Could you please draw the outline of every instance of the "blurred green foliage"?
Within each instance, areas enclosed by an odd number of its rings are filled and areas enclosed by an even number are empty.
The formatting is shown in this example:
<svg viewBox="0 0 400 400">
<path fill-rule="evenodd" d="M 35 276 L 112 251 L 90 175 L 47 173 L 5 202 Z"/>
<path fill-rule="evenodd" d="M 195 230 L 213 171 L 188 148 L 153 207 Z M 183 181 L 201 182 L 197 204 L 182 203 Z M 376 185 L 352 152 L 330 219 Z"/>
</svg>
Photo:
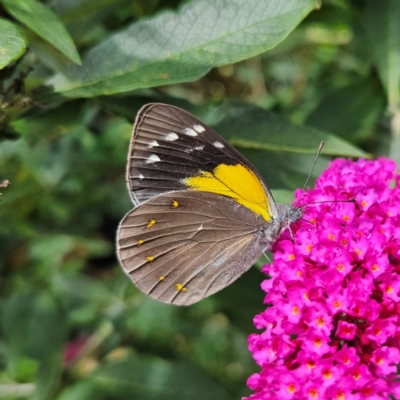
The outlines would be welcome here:
<svg viewBox="0 0 400 400">
<path fill-rule="evenodd" d="M 160 304 L 141 294 L 122 273 L 115 258 L 114 235 L 119 221 L 131 207 L 124 176 L 127 150 L 135 114 L 144 103 L 156 101 L 182 106 L 210 124 L 248 157 L 262 173 L 279 201 L 290 202 L 294 189 L 303 185 L 320 140 L 327 142 L 312 177 L 317 177 L 332 156 L 370 157 L 387 154 L 400 162 L 400 23 L 400 3 L 394 0 L 303 0 L 188 0 L 0 0 L 0 182 L 8 178 L 12 185 L 1 185 L 0 220 L 0 399 L 30 398 L 35 400 L 212 399 L 237 399 L 250 393 L 244 383 L 257 368 L 247 351 L 246 335 L 255 331 L 251 318 L 265 308 L 260 284 L 264 277 L 255 267 L 227 289 L 191 307 L 179 308 Z"/>
</svg>

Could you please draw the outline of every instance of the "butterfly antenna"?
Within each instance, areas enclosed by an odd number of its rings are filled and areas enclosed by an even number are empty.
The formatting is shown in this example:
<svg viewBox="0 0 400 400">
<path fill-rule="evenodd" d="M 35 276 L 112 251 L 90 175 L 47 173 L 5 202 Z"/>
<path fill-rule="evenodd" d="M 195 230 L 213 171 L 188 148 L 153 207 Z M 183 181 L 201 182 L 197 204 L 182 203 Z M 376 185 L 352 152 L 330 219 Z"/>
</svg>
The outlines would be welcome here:
<svg viewBox="0 0 400 400">
<path fill-rule="evenodd" d="M 316 225 L 312 222 L 306 219 L 302 218 L 299 219 L 310 224 L 313 226 L 314 226 Z"/>
<path fill-rule="evenodd" d="M 309 205 L 319 204 L 334 203 L 355 203 L 357 199 L 355 198 L 351 198 L 353 199 L 341 200 L 333 200 L 319 201 L 305 204 L 298 208 L 303 208 Z"/>
<path fill-rule="evenodd" d="M 298 204 L 299 204 L 304 194 L 305 189 L 308 183 L 315 166 L 319 156 L 321 152 L 324 145 L 324 141 L 321 141 L 321 142 L 317 151 L 316 157 L 315 158 L 311 169 L 304 184 L 302 189 L 302 193 L 300 197 L 296 203 L 296 208 Z"/>
</svg>

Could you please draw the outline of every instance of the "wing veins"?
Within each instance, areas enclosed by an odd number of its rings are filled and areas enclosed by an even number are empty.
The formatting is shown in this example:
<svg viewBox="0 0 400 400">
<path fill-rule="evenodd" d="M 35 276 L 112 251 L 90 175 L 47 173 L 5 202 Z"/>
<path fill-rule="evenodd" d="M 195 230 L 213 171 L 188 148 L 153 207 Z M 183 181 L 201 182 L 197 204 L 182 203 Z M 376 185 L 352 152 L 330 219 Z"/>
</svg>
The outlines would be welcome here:
<svg viewBox="0 0 400 400">
<path fill-rule="evenodd" d="M 195 236 L 201 232 L 208 231 L 206 232 L 210 233 L 214 231 L 221 231 L 221 229 L 209 227 L 203 227 L 201 230 L 185 231 L 174 232 L 174 234 L 191 233 L 193 233 L 192 237 L 188 239 L 184 239 L 187 240 L 192 240 Z M 158 232 L 164 231 L 167 233 L 156 237 L 150 238 L 145 240 L 145 243 L 149 243 L 155 240 L 161 239 L 170 236 L 170 235 L 171 234 L 167 232 L 172 228 L 162 228 L 164 229 L 159 229 Z M 119 246 L 119 249 L 128 249 L 132 247 L 137 247 L 137 243 L 135 244 L 136 243 L 124 246 Z M 182 225 L 178 226 L 174 226 L 174 230 L 175 228 L 186 227 L 192 225 L 200 225 L 197 223 L 194 223 L 190 224 Z M 224 227 L 223 231 L 227 232 L 232 231 L 237 233 L 238 229 L 226 229 L 225 225 L 220 227 Z M 173 242 L 167 242 L 162 245 L 166 244 L 171 243 Z M 202 243 L 208 243 L 203 241 Z M 205 224 L 208 222 L 200 224 Z"/>
<path fill-rule="evenodd" d="M 156 121 L 164 123 L 167 122 L 169 125 L 174 126 L 180 128 L 182 127 L 182 122 L 181 120 L 179 124 L 175 123 L 174 119 L 168 120 L 167 121 L 166 117 L 162 114 L 153 110 L 149 110 L 149 111 L 153 111 L 153 114 L 161 115 L 163 117 L 158 117 L 157 119 L 154 115 L 150 116 L 151 115 L 145 114 L 143 115 L 143 119 L 146 119 L 148 124 L 150 123 L 148 122 L 152 119 Z M 141 121 L 141 125 L 143 122 L 144 121 Z M 140 129 L 140 126 L 137 128 Z M 156 125 L 154 126 L 159 126 L 157 125 Z"/>
<path fill-rule="evenodd" d="M 214 279 L 213 281 L 208 284 L 206 292 L 208 291 L 211 286 L 215 281 Z M 230 249 L 225 249 L 222 254 L 226 254 L 226 252 Z M 189 282 L 190 284 L 190 280 L 185 284 L 186 286 Z M 199 285 L 197 285 L 195 289 L 198 289 Z M 231 248 L 234 244 L 231 244 L 233 245 L 229 248 Z M 245 238 L 241 239 L 244 240 L 244 239 Z M 190 279 L 193 280 L 193 279 L 194 278 Z M 236 245 L 238 244 L 237 242 Z M 236 251 L 235 254 L 237 253 Z"/>
<path fill-rule="evenodd" d="M 207 252 L 211 250 L 213 248 L 218 244 L 234 239 L 239 238 L 243 236 L 247 236 L 247 234 L 244 234 L 229 238 L 225 239 L 222 239 L 215 243 L 210 247 L 204 250 L 204 252 L 198 257 L 190 262 L 190 263 L 178 276 L 175 281 L 177 281 L 182 274 L 188 270 L 186 269 L 190 268 L 190 266 Z M 165 293 L 165 291 L 169 289 L 173 284 L 174 283 L 170 283 L 167 287 L 160 295 L 160 296 Z M 167 261 L 169 262 L 173 260 L 179 255 L 182 253 L 178 253 L 180 254 L 175 255 L 170 259 Z M 157 269 L 164 265 L 166 263 L 164 261 L 164 263 L 157 267 L 156 269 Z M 190 247 L 191 248 L 200 243 L 196 242 L 195 241 L 194 246 Z M 207 266 L 211 263 L 209 262 L 205 265 Z M 199 271 L 196 275 L 200 273 Z"/>
<path fill-rule="evenodd" d="M 147 151 L 151 152 L 150 149 L 155 148 L 162 148 L 166 149 L 173 150 L 187 154 L 192 154 L 196 151 L 197 157 L 202 158 L 202 159 L 208 161 L 210 157 L 215 157 L 215 154 L 204 150 L 198 150 L 194 147 L 188 145 L 184 145 L 179 143 L 174 144 L 169 146 L 164 145 L 169 143 L 164 141 L 163 140 L 162 145 L 152 147 L 148 147 L 149 142 L 140 141 L 138 140 L 135 142 L 141 145 L 145 145 L 140 149 L 135 149 L 138 151 Z M 183 149 L 189 149 L 193 151 L 189 153 L 184 151 Z M 199 156 L 199 154 L 204 154 L 208 156 L 208 158 Z M 223 155 L 233 159 L 233 158 L 228 156 L 224 153 L 221 152 Z M 205 141 L 201 141 L 201 143 L 210 144 Z M 162 154 L 167 154 L 165 153 L 159 153 Z M 130 157 L 133 158 L 133 155 Z M 237 160 L 234 161 L 237 163 Z"/>
<path fill-rule="evenodd" d="M 182 250 L 182 251 L 176 254 L 171 258 L 163 262 L 155 268 L 150 271 L 139 280 L 143 279 L 153 272 L 164 266 L 167 262 L 171 262 L 175 259 L 185 251 L 185 249 Z M 230 240 L 242 237 L 247 235 L 248 234 L 243 234 L 224 239 L 222 239 L 206 250 L 207 251 L 214 247 L 216 244 L 224 242 Z M 192 239 L 182 239 L 178 241 L 175 241 L 175 243 L 182 242 L 186 242 L 190 243 Z M 133 272 L 144 266 L 146 264 L 142 264 L 134 269 L 127 272 L 129 273 Z M 158 257 L 164 256 L 166 254 L 172 250 L 170 249 L 169 249 L 159 255 Z M 191 246 L 186 250 L 188 250 L 194 247 L 200 243 L 198 242 L 194 242 L 192 246 Z M 175 247 L 174 246 L 174 250 L 180 247 L 180 245 L 179 245 Z M 209 242 L 199 242 L 202 243 L 211 243 Z M 125 260 L 127 259 L 123 259 L 123 261 Z M 164 276 L 168 276 L 168 273 L 167 275 Z M 128 259 L 132 257 L 127 258 Z"/>
<path fill-rule="evenodd" d="M 236 238 L 238 237 L 234 237 L 234 238 L 227 239 L 216 242 L 215 244 L 208 249 L 207 249 L 196 259 L 191 263 L 180 273 L 176 279 L 177 282 L 179 278 L 179 277 L 187 271 L 191 266 L 195 262 L 200 258 L 207 252 L 222 242 L 226 241 L 227 240 L 231 240 Z M 195 272 L 197 273 L 182 285 L 185 286 L 191 281 L 201 272 L 205 270 L 215 259 L 215 258 L 212 260 L 208 261 L 202 269 L 201 271 Z M 179 295 L 180 291 L 177 291 L 177 292 L 174 296 L 171 302 L 171 304 L 178 295 Z M 233 242 L 232 244 L 224 253 L 230 249 L 234 244 Z M 161 293 L 160 298 L 164 292 L 165 294 L 165 291 Z M 168 287 L 169 288 L 171 287 L 171 283 Z M 240 235 L 243 236 L 245 235 Z"/>
<path fill-rule="evenodd" d="M 153 133 L 160 136 L 163 134 L 158 131 L 154 131 L 148 128 L 142 128 L 144 127 L 138 129 L 143 132 Z M 198 142 L 203 143 L 207 145 L 211 145 L 209 141 L 204 139 L 200 136 L 196 136 L 196 139 L 192 139 L 195 140 L 198 144 Z M 221 140 L 221 138 L 214 132 L 212 132 L 208 129 L 205 131 L 215 137 L 215 139 Z M 229 156 L 221 150 L 223 149 L 218 149 L 218 151 L 225 155 Z M 148 125 L 152 126 L 159 127 L 158 125 L 148 123 Z M 184 133 L 183 134 L 185 138 L 190 138 L 190 136 L 189 136 Z M 182 143 L 176 142 L 177 145 L 184 146 Z M 138 143 L 137 138 L 134 143 Z M 142 135 L 141 136 L 147 137 L 149 136 Z M 139 138 L 139 135 L 136 137 Z M 168 131 L 167 129 L 164 130 Z"/>
<path fill-rule="evenodd" d="M 129 270 L 128 273 L 131 273 L 136 271 L 146 265 L 147 261 L 143 260 L 144 264 L 141 264 L 133 269 Z M 143 250 L 141 253 L 122 259 L 122 261 L 128 260 L 134 257 L 143 253 Z M 164 265 L 164 263 L 148 272 L 150 273 L 144 276 L 147 276 L 152 272 L 157 270 L 160 266 Z M 166 254 L 171 251 L 171 248 L 170 248 L 164 252 L 159 255 L 162 256 Z M 174 243 L 185 242 L 188 240 L 186 239 L 181 239 L 177 241 Z M 174 250 L 182 246 L 180 245 L 178 245 L 172 248 L 172 250 Z M 195 243 L 194 246 L 196 245 Z"/>
<path fill-rule="evenodd" d="M 194 212 L 182 211 L 176 214 L 182 215 L 184 214 L 201 216 L 210 218 L 215 221 L 218 220 L 223 219 L 227 219 L 230 221 L 236 222 L 237 220 L 234 219 L 224 215 L 224 218 L 211 216 L 207 214 L 202 214 Z M 144 216 L 154 217 L 154 214 L 148 213 L 144 213 L 139 215 Z M 158 211 L 157 214 L 170 214 L 170 211 Z M 248 223 L 244 221 L 240 221 L 242 225 L 245 224 L 253 226 L 251 223 Z M 142 225 L 138 225 L 128 226 L 131 227 L 136 227 L 145 226 L 146 224 Z M 158 205 L 150 204 L 153 206 L 157 206 Z"/>
<path fill-rule="evenodd" d="M 187 163 L 181 163 L 175 162 L 168 160 L 164 160 L 160 161 L 156 161 L 159 163 L 175 165 L 188 167 Z M 135 156 L 134 158 L 137 160 L 146 160 L 147 158 L 148 157 L 143 157 Z M 133 166 L 135 168 L 147 168 L 146 165 L 140 165 L 138 166 Z M 181 157 L 175 157 L 188 161 L 194 161 L 192 160 Z M 189 153 L 184 153 L 187 154 Z M 132 167 L 132 165 L 130 166 Z M 193 166 L 192 168 L 194 168 Z"/>
<path fill-rule="evenodd" d="M 182 178 L 175 178 L 167 176 L 163 177 L 155 176 L 145 176 L 142 178 L 140 178 L 137 174 L 136 176 L 132 175 L 129 175 L 129 178 L 133 180 L 139 180 L 140 182 L 144 182 L 147 180 L 164 181 L 162 180 L 169 181 L 175 181 L 173 182 L 179 181 L 187 176 L 187 174 L 178 172 L 177 171 L 173 173 L 176 174 L 181 174 L 182 176 Z M 138 168 L 145 169 L 147 168 L 140 167 Z"/>
</svg>

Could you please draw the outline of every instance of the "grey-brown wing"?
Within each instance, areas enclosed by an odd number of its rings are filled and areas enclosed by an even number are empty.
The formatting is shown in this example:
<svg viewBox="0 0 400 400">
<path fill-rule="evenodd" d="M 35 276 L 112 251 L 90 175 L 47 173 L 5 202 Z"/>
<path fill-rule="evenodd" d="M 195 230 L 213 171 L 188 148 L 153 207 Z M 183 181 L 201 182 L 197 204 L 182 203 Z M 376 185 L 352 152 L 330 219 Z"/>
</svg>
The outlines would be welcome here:
<svg viewBox="0 0 400 400">
<path fill-rule="evenodd" d="M 190 305 L 226 287 L 251 267 L 261 254 L 264 245 L 260 231 L 261 218 L 231 199 L 213 193 L 178 191 L 155 197 L 129 212 L 120 223 L 117 237 L 118 257 L 124 270 L 139 289 L 154 298 L 165 303 L 180 305 Z"/>
<path fill-rule="evenodd" d="M 258 171 L 251 164 L 248 160 L 214 131 L 191 114 L 186 111 L 176 107 L 164 104 L 154 103 L 145 105 L 139 112 L 134 125 L 128 156 L 127 173 L 126 177 L 133 204 L 138 205 L 157 195 L 173 191 L 187 189 L 181 181 L 188 177 L 198 175 L 200 170 L 211 172 L 220 164 L 233 165 L 241 164 L 252 170 L 259 179 L 268 195 L 273 215 L 277 214 L 274 201 L 271 194 Z"/>
</svg>

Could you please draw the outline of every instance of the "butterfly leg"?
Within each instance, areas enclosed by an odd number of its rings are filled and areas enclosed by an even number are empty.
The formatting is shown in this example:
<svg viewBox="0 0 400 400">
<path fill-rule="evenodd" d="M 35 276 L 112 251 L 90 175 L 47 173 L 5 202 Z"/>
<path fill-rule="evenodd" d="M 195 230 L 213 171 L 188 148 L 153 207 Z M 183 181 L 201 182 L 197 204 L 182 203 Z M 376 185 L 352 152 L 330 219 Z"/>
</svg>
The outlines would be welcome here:
<svg viewBox="0 0 400 400">
<path fill-rule="evenodd" d="M 264 256 L 271 265 L 271 260 L 268 256 L 266 252 L 266 251 L 268 247 L 267 247 L 263 250 L 263 254 Z"/>
</svg>

